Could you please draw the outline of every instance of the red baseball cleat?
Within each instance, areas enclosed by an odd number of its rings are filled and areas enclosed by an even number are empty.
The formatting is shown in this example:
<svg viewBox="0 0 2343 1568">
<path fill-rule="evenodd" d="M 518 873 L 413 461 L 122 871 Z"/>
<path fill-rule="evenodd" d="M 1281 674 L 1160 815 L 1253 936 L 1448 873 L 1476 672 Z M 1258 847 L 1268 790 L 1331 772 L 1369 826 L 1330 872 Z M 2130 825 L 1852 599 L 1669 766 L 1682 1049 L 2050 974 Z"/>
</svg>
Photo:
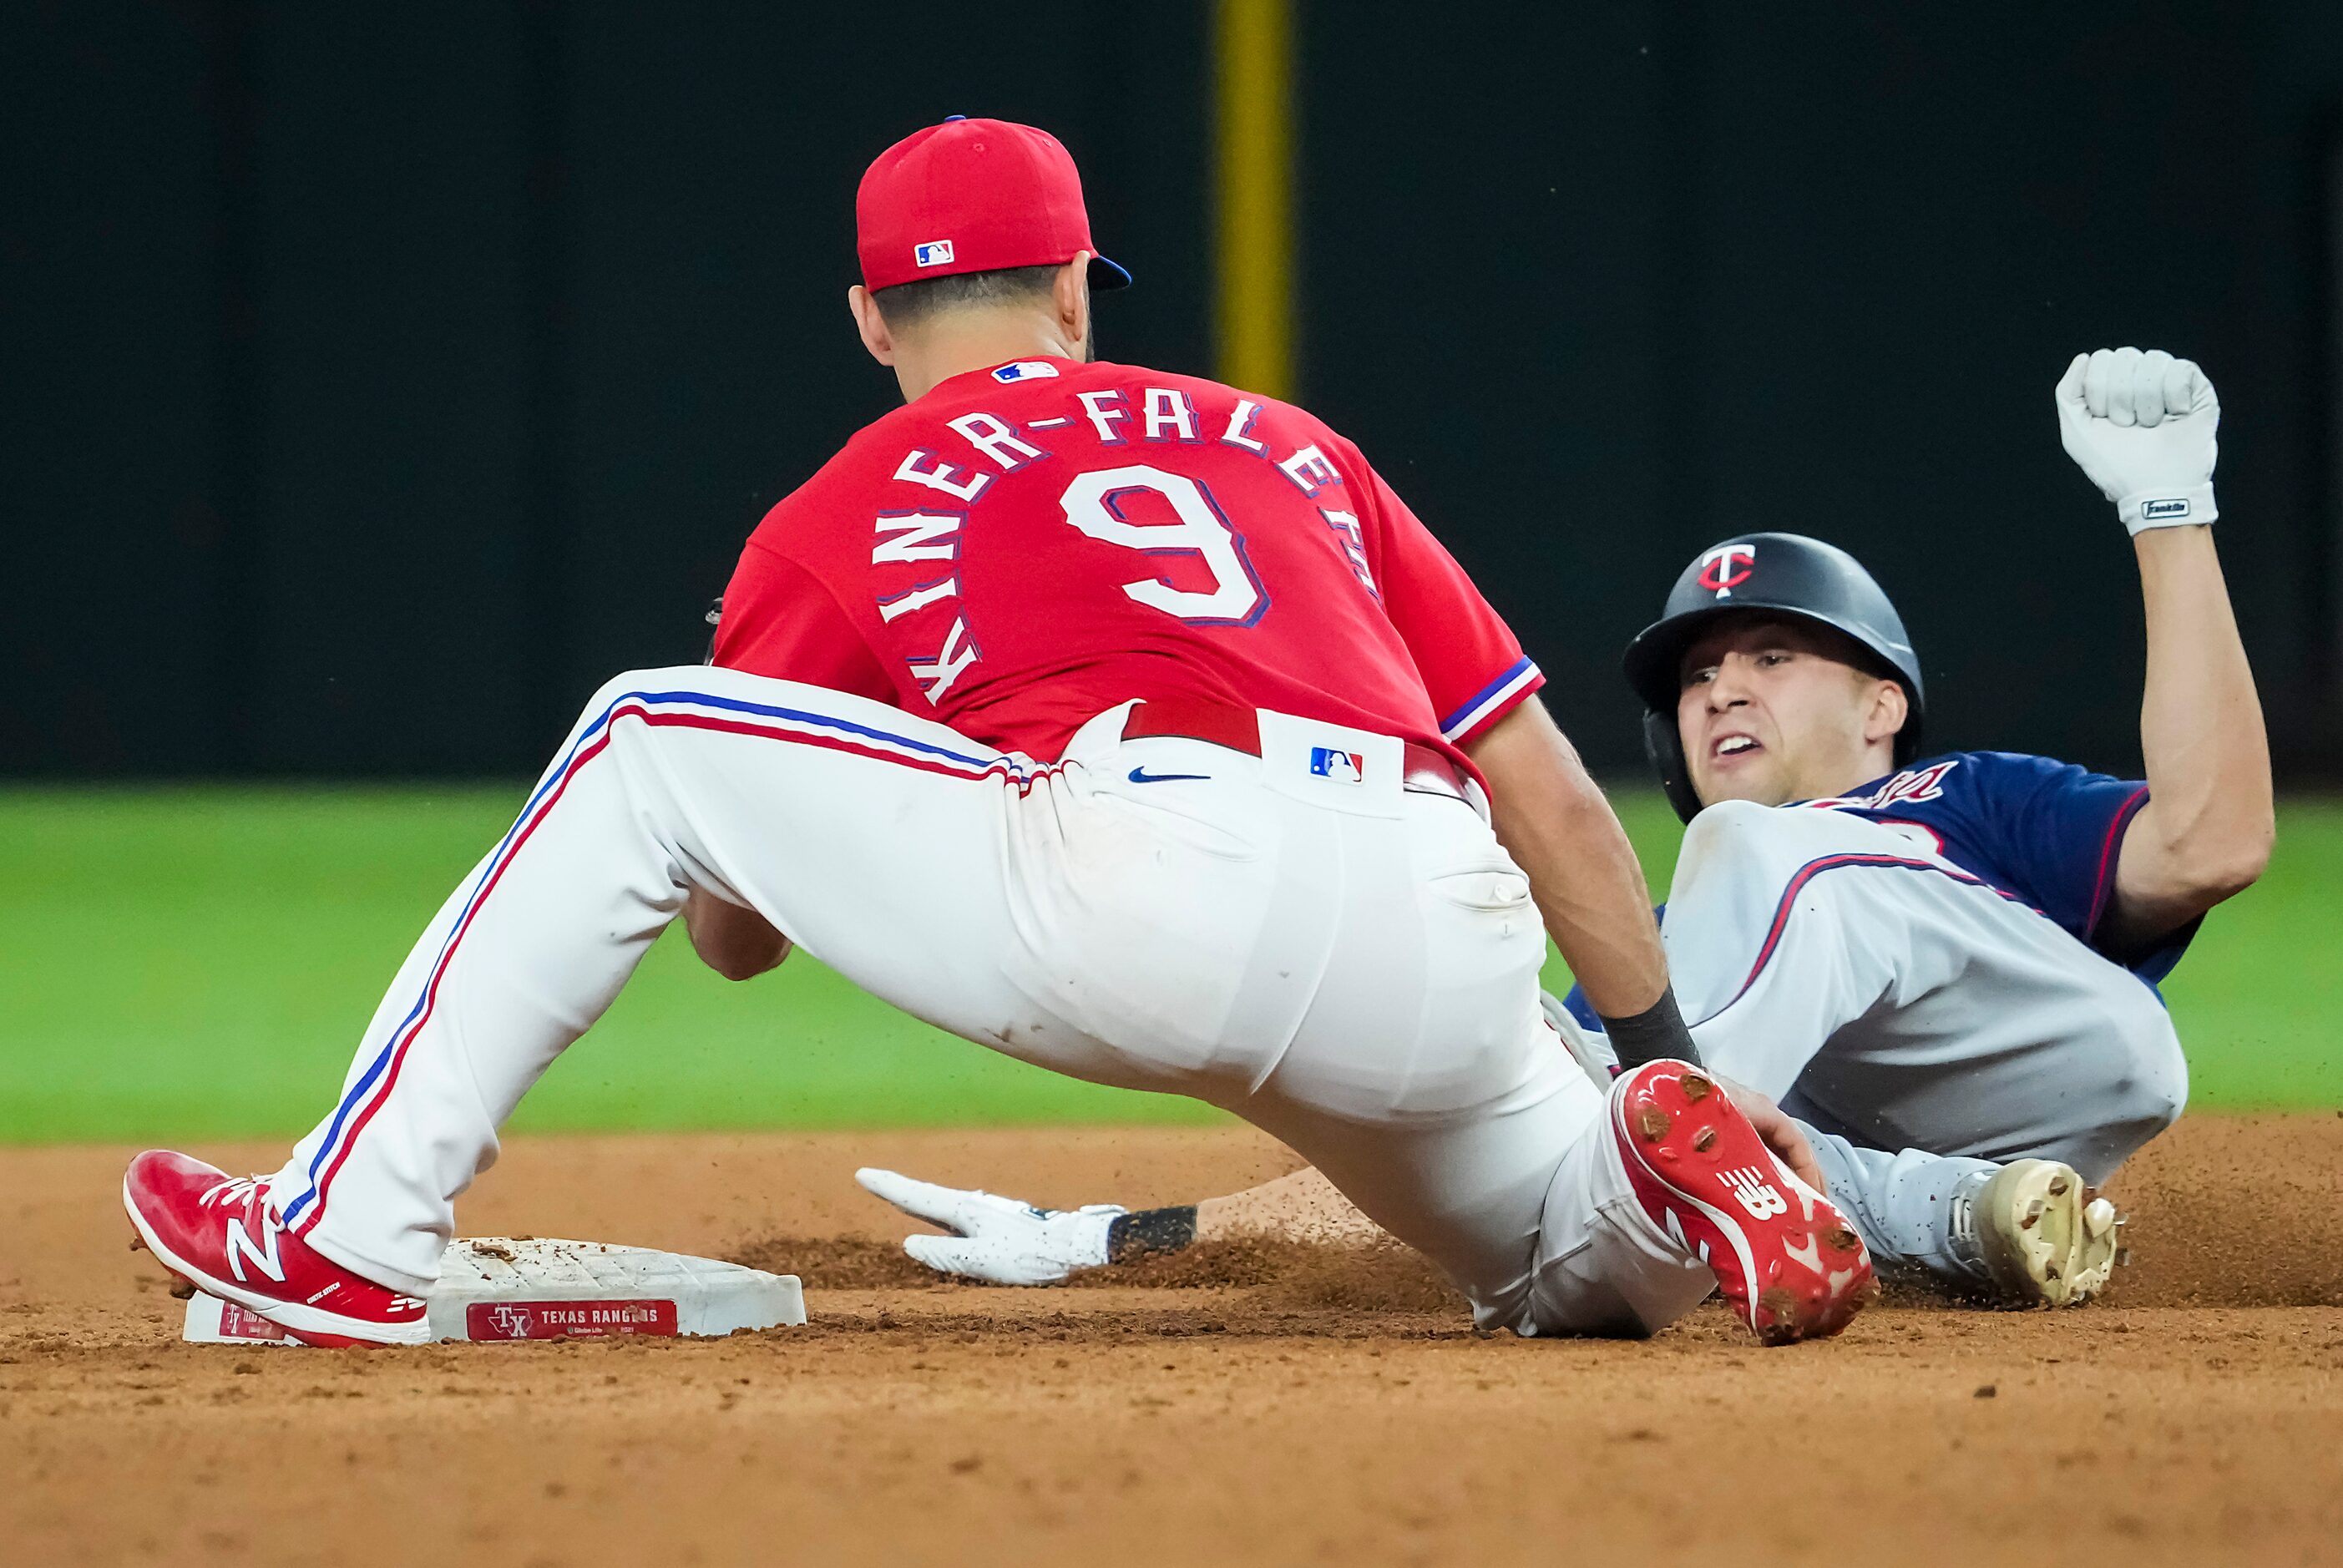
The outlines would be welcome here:
<svg viewBox="0 0 2343 1568">
<path fill-rule="evenodd" d="M 1807 1186 L 1777 1160 L 1755 1128 L 1712 1078 L 1681 1061 L 1659 1060 L 1621 1075 L 1611 1095 L 1612 1128 L 1635 1194 L 1656 1224 L 1695 1251 L 1715 1271 L 1723 1293 L 1765 1344 L 1782 1344 L 1835 1334 L 1876 1294 L 1870 1261 L 1859 1236 L 1828 1201 Z"/>
<path fill-rule="evenodd" d="M 170 1271 L 213 1295 L 242 1304 L 293 1333 L 304 1343 L 321 1346 L 424 1342 L 429 1333 L 425 1302 L 367 1281 L 321 1256 L 282 1226 L 258 1178 L 237 1178 L 180 1153 L 151 1150 L 133 1159 L 123 1181 L 124 1205 L 143 1242 Z"/>
</svg>

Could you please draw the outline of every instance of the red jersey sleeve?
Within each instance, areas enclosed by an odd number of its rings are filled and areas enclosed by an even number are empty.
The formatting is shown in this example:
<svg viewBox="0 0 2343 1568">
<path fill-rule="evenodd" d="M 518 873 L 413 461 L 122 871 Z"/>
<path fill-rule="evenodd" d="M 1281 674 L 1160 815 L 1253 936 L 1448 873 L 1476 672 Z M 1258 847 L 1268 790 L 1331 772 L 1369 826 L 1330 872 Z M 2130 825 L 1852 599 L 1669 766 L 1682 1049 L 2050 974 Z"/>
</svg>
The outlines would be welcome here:
<svg viewBox="0 0 2343 1568">
<path fill-rule="evenodd" d="M 1452 556 L 1353 447 L 1354 471 L 1364 475 L 1363 489 L 1373 516 L 1369 532 L 1372 569 L 1387 614 L 1405 643 L 1431 697 L 1443 737 L 1453 744 L 1465 746 L 1544 683 L 1543 676 L 1509 628 Z"/>
<path fill-rule="evenodd" d="M 724 595 L 710 662 L 719 667 L 821 687 L 900 706 L 897 689 L 870 648 L 820 579 L 794 561 L 752 541 L 746 547 Z"/>
</svg>

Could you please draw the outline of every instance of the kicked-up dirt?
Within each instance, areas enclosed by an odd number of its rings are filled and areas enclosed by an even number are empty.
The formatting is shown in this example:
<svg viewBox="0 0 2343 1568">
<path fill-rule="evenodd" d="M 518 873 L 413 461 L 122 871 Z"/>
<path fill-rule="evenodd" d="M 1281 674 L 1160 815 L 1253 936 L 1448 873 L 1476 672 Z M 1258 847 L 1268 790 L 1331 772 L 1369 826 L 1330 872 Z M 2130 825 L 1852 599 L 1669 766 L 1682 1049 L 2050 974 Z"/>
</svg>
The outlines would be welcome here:
<svg viewBox="0 0 2343 1568">
<path fill-rule="evenodd" d="M 936 1283 L 894 1250 L 905 1226 L 850 1179 L 862 1162 L 1056 1203 L 1184 1201 L 1288 1170 L 1292 1156 L 1250 1131 L 1134 1131 L 518 1139 L 462 1208 L 466 1231 L 566 1235 L 708 1252 L 804 1275 L 810 1325 L 717 1342 L 597 1341 L 339 1352 L 179 1344 L 178 1310 L 151 1259 L 128 1251 L 116 1187 L 127 1148 L 0 1151 L 0 1563 L 437 1561 L 512 1564 L 784 1563 L 2289 1563 L 2343 1558 L 2343 1120 L 2328 1115 L 2187 1121 L 2118 1179 L 2136 1260 L 2102 1304 L 2059 1314 L 1963 1311 L 1896 1295 L 1832 1343 L 1762 1351 L 1714 1305 L 1647 1343 L 1476 1338 L 1457 1299 L 1408 1253 L 1225 1246 L 1080 1288 L 1015 1292 Z M 280 1150 L 195 1150 L 237 1171 L 275 1165 Z"/>
</svg>

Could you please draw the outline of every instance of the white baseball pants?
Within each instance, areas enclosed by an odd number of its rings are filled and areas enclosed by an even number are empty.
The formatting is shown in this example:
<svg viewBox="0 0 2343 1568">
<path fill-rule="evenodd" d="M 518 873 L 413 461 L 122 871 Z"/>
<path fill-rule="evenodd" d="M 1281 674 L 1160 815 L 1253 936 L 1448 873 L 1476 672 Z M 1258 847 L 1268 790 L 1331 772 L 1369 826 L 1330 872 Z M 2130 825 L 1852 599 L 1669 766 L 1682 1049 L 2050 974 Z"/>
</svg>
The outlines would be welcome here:
<svg viewBox="0 0 2343 1568">
<path fill-rule="evenodd" d="M 282 1217 L 327 1257 L 387 1285 L 421 1293 L 432 1285 L 458 1195 L 497 1157 L 497 1129 L 557 1055 L 598 1019 L 693 888 L 756 910 L 799 945 L 872 993 L 943 1029 L 1045 1068 L 1102 1083 L 1193 1095 L 1246 1116 L 1313 1160 L 1378 1223 L 1431 1256 L 1468 1292 L 1483 1322 L 1532 1332 L 1647 1332 L 1698 1302 L 1712 1277 L 1643 1215 L 1601 1112 L 1602 1099 L 1540 1017 L 1535 984 L 1544 938 L 1525 882 L 1471 804 L 1402 789 L 1398 741 L 1263 712 L 1262 758 L 1180 738 L 1121 739 L 1125 704 L 1086 725 L 1060 765 L 998 753 L 944 728 L 848 694 L 690 666 L 622 676 L 595 697 L 508 835 L 447 901 L 407 960 L 366 1033 L 337 1105 L 271 1181 Z M 1310 765 L 1319 746 L 1364 759 L 1363 782 Z"/>
<path fill-rule="evenodd" d="M 2178 1116 L 2186 1099 L 2187 1064 L 2168 1014 L 2151 988 L 2043 916 L 1887 827 L 1840 812 L 1725 802 L 1702 812 L 1687 829 L 1662 930 L 1678 996 L 1705 1060 L 1717 1071 L 1775 1097 L 1807 1126 L 1831 1193 L 1885 1264 L 1957 1271 L 1946 1247 L 1945 1216 L 1953 1189 L 1985 1162 L 2033 1156 L 2065 1161 L 2095 1184 Z"/>
</svg>

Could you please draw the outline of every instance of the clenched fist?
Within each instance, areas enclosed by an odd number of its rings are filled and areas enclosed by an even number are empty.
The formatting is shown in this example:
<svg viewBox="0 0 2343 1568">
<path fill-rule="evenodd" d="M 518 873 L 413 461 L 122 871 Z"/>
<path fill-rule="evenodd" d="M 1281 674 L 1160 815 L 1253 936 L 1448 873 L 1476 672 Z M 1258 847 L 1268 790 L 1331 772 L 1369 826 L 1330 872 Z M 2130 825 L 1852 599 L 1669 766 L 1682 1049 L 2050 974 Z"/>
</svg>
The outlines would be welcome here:
<svg viewBox="0 0 2343 1568">
<path fill-rule="evenodd" d="M 2134 536 L 2147 528 L 2210 523 L 2217 516 L 2212 486 L 2219 406 L 2213 386 L 2195 364 L 2163 352 L 2127 347 L 2077 356 L 2056 386 L 2056 397 L 2064 449 L 2117 508 L 2120 518 Z"/>
</svg>

